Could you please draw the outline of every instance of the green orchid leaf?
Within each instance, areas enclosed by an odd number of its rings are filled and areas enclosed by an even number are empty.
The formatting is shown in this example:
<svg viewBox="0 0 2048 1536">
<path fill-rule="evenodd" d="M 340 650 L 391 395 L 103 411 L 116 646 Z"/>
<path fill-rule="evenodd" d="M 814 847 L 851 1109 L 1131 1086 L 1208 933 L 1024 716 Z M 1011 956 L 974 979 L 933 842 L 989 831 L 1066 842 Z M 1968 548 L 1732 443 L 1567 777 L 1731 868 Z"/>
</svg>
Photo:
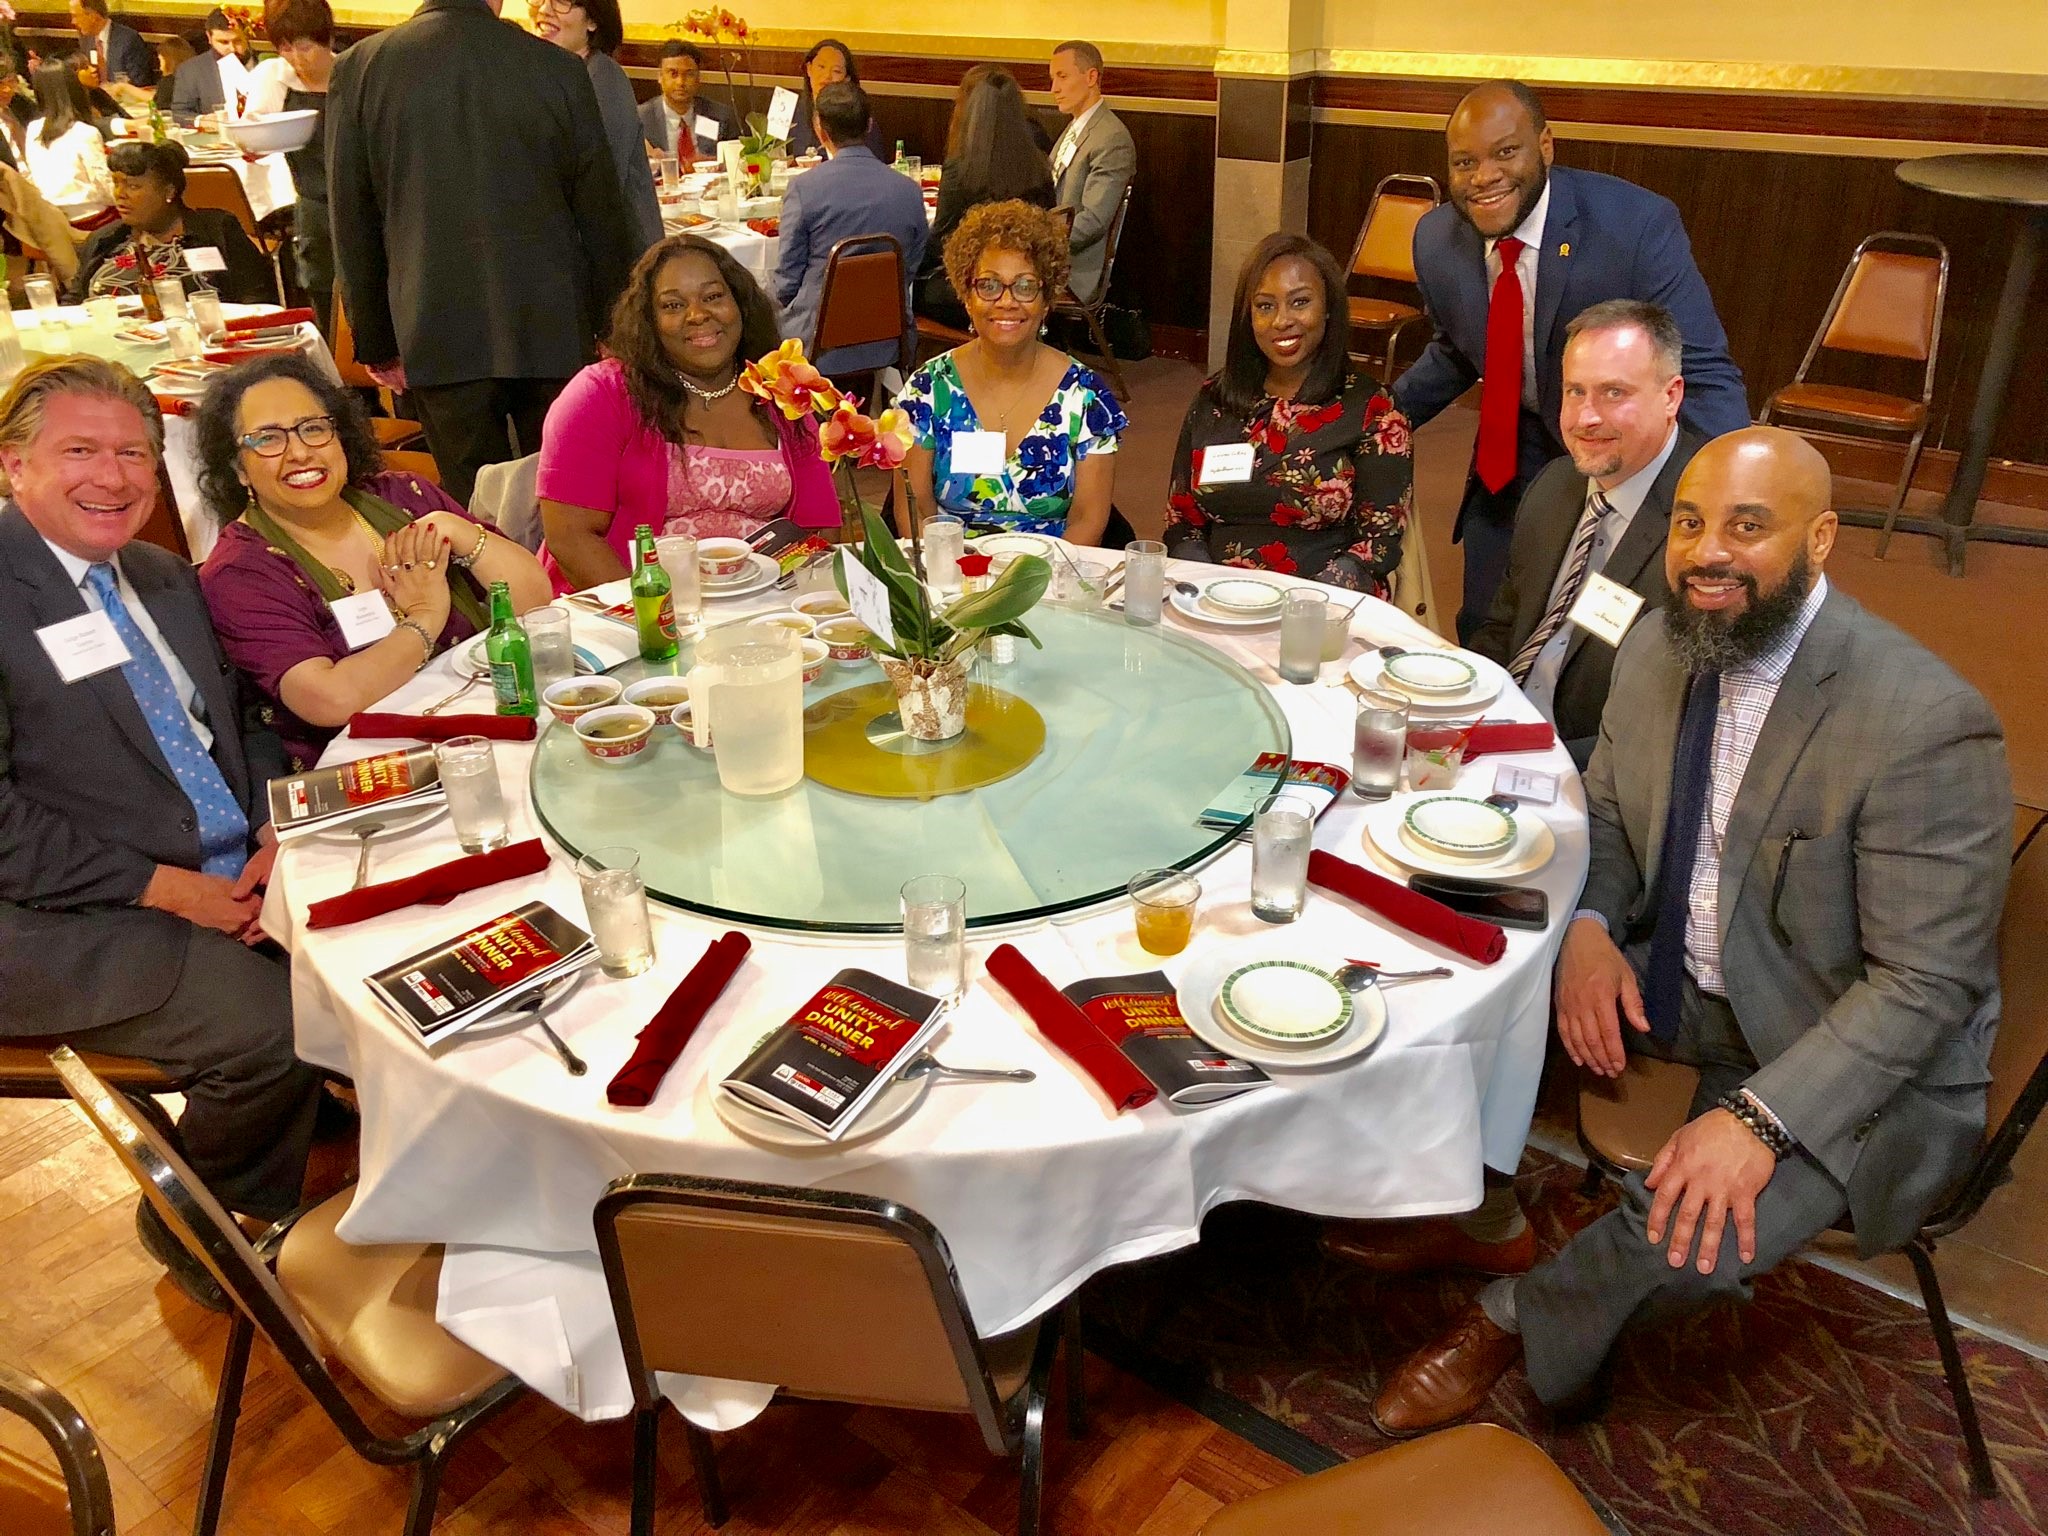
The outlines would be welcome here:
<svg viewBox="0 0 2048 1536">
<path fill-rule="evenodd" d="M 1041 599 L 1050 581 L 1052 568 L 1039 556 L 1025 555 L 1014 560 L 988 589 L 964 595 L 947 608 L 943 615 L 945 622 L 957 629 L 993 630 L 999 626 L 1017 621 Z"/>
</svg>

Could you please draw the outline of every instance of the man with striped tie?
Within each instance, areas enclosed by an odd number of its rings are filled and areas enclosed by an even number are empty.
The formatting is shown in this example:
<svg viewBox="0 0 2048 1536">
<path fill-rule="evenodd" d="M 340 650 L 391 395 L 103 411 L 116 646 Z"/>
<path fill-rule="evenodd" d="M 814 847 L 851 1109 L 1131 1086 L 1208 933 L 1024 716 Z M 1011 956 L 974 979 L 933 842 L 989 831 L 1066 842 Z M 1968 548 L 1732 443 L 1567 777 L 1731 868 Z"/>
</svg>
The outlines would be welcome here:
<svg viewBox="0 0 2048 1536">
<path fill-rule="evenodd" d="M 82 355 L 36 361 L 0 397 L 0 466 L 10 500 L 0 511 L 0 1037 L 60 1036 L 79 1047 L 144 1058 L 192 1081 L 178 1133 L 191 1168 L 228 1209 L 268 1220 L 297 1206 L 322 1094 L 320 1077 L 294 1057 L 288 966 L 259 948 L 261 892 L 276 850 L 267 817 L 266 776 L 283 771 L 279 744 L 246 713 L 189 563 L 136 538 L 155 502 L 163 422 L 147 387 L 120 366 Z M 226 1310 L 219 1288 L 144 1202 L 137 1213 L 140 1240 L 196 1302 Z"/>
<path fill-rule="evenodd" d="M 1670 313 L 1653 302 L 1609 299 L 1573 317 L 1566 329 L 1559 428 L 1570 457 L 1551 462 L 1529 485 L 1517 512 L 1507 569 L 1485 622 L 1471 635 L 1470 648 L 1505 665 L 1558 732 L 1582 770 L 1591 755 L 1619 637 L 1571 620 L 1575 605 L 1598 599 L 1609 585 L 1640 595 L 1643 610 L 1654 612 L 1666 595 L 1662 555 L 1674 489 L 1704 438 L 1678 422 L 1684 391 L 1681 332 Z"/>
</svg>

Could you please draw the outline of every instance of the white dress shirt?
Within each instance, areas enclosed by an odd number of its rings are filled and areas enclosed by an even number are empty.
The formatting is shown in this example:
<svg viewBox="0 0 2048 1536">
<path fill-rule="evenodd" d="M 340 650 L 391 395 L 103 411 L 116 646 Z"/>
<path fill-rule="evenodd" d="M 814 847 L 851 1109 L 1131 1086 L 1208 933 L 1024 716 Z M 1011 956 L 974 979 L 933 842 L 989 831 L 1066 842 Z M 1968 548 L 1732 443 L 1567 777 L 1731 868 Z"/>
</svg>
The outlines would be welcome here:
<svg viewBox="0 0 2048 1536">
<path fill-rule="evenodd" d="M 1655 481 L 1674 451 L 1677 433 L 1674 422 L 1658 454 L 1641 469 L 1604 493 L 1609 509 L 1597 527 L 1588 561 L 1587 576 L 1603 571 L 1606 562 L 1627 531 Z M 1547 719 L 1554 720 L 1554 694 L 1575 626 L 1568 622 L 1561 626 L 1537 657 L 1523 685 L 1523 691 Z M 1561 561 L 1545 600 L 1544 614 L 1559 597 L 1569 559 Z M 1597 486 L 1590 479 L 1585 492 L 1588 504 Z M 1575 526 L 1572 540 L 1566 544 L 1567 557 L 1578 532 Z"/>
<path fill-rule="evenodd" d="M 1707 813 L 1701 823 L 1689 892 L 1686 944 L 1686 965 L 1702 992 L 1725 996 L 1722 948 L 1723 927 L 1718 902 L 1722 850 L 1734 802 L 1765 721 L 1796 652 L 1828 592 L 1825 576 L 1816 580 L 1794 621 L 1777 643 L 1751 663 L 1722 674 L 1711 752 Z"/>
<path fill-rule="evenodd" d="M 203 707 L 196 685 L 126 577 L 118 554 L 111 562 L 116 576 L 116 588 L 129 615 L 158 654 L 203 748 L 210 751 L 215 737 L 203 716 Z M 87 579 L 92 563 L 44 539 L 91 611 L 104 611 L 101 599 Z"/>
<path fill-rule="evenodd" d="M 256 111 L 253 88 L 256 77 L 237 55 L 231 52 L 216 58 L 223 94 L 222 112 L 231 116 L 237 112 L 236 96 L 238 92 L 250 99 L 246 103 L 247 110 Z"/>
<path fill-rule="evenodd" d="M 1550 187 L 1547 176 L 1544 188 L 1530 212 L 1511 235 L 1523 242 L 1523 249 L 1518 253 L 1516 268 L 1523 295 L 1523 363 L 1520 398 L 1524 407 L 1532 411 L 1538 408 L 1534 338 L 1537 272 L 1547 216 Z M 1486 262 L 1488 304 L 1501 270 L 1497 239 L 1487 241 Z"/>
<path fill-rule="evenodd" d="M 246 72 L 247 111 L 249 115 L 267 115 L 283 111 L 286 93 L 291 90 L 304 90 L 308 89 L 281 55 L 273 55 L 263 59 Z M 225 86 L 227 78 L 224 73 L 223 82 Z"/>
<path fill-rule="evenodd" d="M 27 162 L 23 169 L 38 191 L 70 221 L 92 216 L 112 206 L 113 192 L 104 141 L 95 127 L 83 122 L 76 123 L 52 144 L 44 144 L 41 136 L 42 118 L 31 124 L 27 136 Z"/>
<path fill-rule="evenodd" d="M 1094 103 L 1071 121 L 1055 144 L 1051 160 L 1052 173 L 1056 180 L 1063 175 L 1078 149 L 1078 143 L 1088 123 L 1104 103 L 1101 97 Z"/>
</svg>

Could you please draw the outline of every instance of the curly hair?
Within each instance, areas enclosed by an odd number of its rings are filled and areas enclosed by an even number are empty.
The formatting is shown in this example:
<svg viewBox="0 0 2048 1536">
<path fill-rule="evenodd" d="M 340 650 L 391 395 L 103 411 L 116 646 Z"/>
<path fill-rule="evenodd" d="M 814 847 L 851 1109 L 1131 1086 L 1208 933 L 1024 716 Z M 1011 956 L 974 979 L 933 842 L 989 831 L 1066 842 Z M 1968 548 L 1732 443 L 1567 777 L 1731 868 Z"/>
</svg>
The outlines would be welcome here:
<svg viewBox="0 0 2048 1536">
<path fill-rule="evenodd" d="M 981 259 L 990 250 L 1010 251 L 1025 257 L 1047 292 L 1048 301 L 1060 291 L 1070 274 L 1071 261 L 1066 223 L 1061 216 L 1015 199 L 979 205 L 968 212 L 946 242 L 943 259 L 946 274 L 955 292 L 965 300 Z"/>
<path fill-rule="evenodd" d="M 198 486 L 222 526 L 233 522 L 250 506 L 252 495 L 237 473 L 240 444 L 239 409 L 242 398 L 255 385 L 274 379 L 290 379 L 304 386 L 319 402 L 321 412 L 332 418 L 346 459 L 348 485 L 356 488 L 382 468 L 382 456 L 362 402 L 355 392 L 339 384 L 301 354 L 287 352 L 240 364 L 216 376 L 206 390 L 195 418 L 195 437 L 199 460 Z"/>
<path fill-rule="evenodd" d="M 774 307 L 753 277 L 724 247 L 694 235 L 682 234 L 663 239 L 640 256 L 612 313 L 605 350 L 623 366 L 628 395 L 643 423 L 678 447 L 687 447 L 686 417 L 692 401 L 664 347 L 655 316 L 655 286 L 658 272 L 672 257 L 699 253 L 711 260 L 740 308 L 741 334 L 736 362 L 740 365 L 774 351 L 782 341 Z"/>
</svg>

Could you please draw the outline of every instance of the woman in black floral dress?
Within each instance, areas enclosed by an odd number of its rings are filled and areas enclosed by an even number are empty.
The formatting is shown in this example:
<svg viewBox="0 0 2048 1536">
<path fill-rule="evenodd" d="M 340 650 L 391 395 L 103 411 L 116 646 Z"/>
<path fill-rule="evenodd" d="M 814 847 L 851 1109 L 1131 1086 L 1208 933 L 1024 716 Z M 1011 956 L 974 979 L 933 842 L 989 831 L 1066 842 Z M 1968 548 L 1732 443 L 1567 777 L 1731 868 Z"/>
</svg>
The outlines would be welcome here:
<svg viewBox="0 0 2048 1536">
<path fill-rule="evenodd" d="M 1412 496 L 1412 460 L 1408 421 L 1371 379 L 1354 375 L 1348 367 L 1346 286 L 1340 266 L 1324 248 L 1300 235 L 1274 234 L 1257 246 L 1239 275 L 1224 367 L 1204 384 L 1184 420 L 1174 462 L 1164 538 L 1169 556 L 1292 574 L 1385 597 L 1399 560 Z"/>
</svg>

